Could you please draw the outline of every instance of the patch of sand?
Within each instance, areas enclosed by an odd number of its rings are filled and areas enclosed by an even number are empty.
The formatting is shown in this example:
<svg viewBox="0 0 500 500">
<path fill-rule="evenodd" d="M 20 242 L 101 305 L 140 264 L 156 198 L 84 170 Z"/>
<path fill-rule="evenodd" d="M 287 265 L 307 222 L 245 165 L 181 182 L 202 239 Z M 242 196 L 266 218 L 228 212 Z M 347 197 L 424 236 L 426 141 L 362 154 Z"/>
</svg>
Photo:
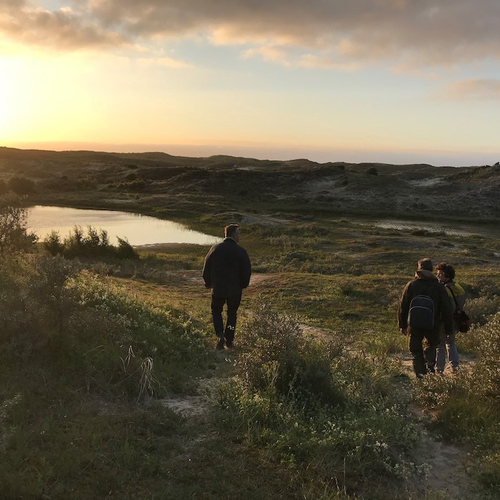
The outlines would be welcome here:
<svg viewBox="0 0 500 500">
<path fill-rule="evenodd" d="M 202 416 L 207 413 L 210 407 L 210 401 L 204 396 L 182 396 L 177 398 L 168 398 L 158 401 L 163 405 L 170 409 L 174 412 L 186 418 Z"/>
<path fill-rule="evenodd" d="M 442 179 L 438 178 L 426 178 L 428 179 L 417 180 L 413 180 L 407 181 L 410 185 L 414 186 L 423 187 L 427 187 L 436 186 L 445 182 Z"/>
</svg>

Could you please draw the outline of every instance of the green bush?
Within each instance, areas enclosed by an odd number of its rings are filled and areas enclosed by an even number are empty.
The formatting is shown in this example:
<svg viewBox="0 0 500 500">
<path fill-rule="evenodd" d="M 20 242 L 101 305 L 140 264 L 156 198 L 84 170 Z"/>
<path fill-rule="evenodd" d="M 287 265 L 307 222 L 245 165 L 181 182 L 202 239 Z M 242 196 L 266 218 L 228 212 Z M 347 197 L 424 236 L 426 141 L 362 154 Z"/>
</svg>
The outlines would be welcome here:
<svg viewBox="0 0 500 500">
<path fill-rule="evenodd" d="M 107 231 L 103 230 L 98 231 L 97 229 L 91 226 L 87 226 L 87 233 L 79 226 L 75 226 L 63 243 L 57 231 L 52 231 L 45 239 L 43 243 L 44 248 L 52 255 L 56 255 L 60 254 L 70 259 L 79 257 L 88 258 L 96 258 L 105 257 L 123 259 L 139 259 L 139 254 L 130 244 L 126 239 L 118 238 L 118 246 L 113 246 L 109 241 L 109 237 Z"/>
<path fill-rule="evenodd" d="M 118 246 L 115 251 L 116 258 L 127 259 L 138 259 L 139 255 L 126 239 L 121 239 L 123 238 L 118 237 Z"/>
<path fill-rule="evenodd" d="M 480 393 L 496 401 L 500 401 L 500 312 L 497 312 L 480 330 L 476 330 L 477 340 L 478 360 L 474 369 L 474 376 L 478 382 L 476 388 Z"/>
<path fill-rule="evenodd" d="M 333 477 L 337 488 L 356 483 L 361 489 L 364 481 L 380 481 L 384 477 L 403 478 L 417 471 L 405 454 L 418 442 L 419 434 L 408 415 L 405 402 L 393 393 L 383 366 L 378 366 L 375 360 L 344 352 L 341 338 L 326 344 L 305 337 L 297 321 L 289 316 L 274 312 L 269 306 L 260 306 L 244 326 L 240 336 L 244 338 L 242 352 L 236 364 L 236 378 L 220 386 L 215 398 L 221 411 L 216 418 L 226 430 L 243 436 L 248 443 L 266 449 L 273 459 L 290 468 L 309 472 L 320 490 L 334 495 L 330 485 Z"/>
<path fill-rule="evenodd" d="M 482 325 L 487 324 L 488 318 L 500 310 L 500 295 L 494 295 L 490 296 L 487 295 L 474 298 L 466 302 L 465 309 L 473 322 Z"/>
<path fill-rule="evenodd" d="M 64 246 L 60 239 L 59 233 L 53 230 L 44 240 L 43 243 L 44 248 L 53 256 L 62 254 L 64 250 Z"/>
<path fill-rule="evenodd" d="M 331 363 L 333 358 L 340 355 L 342 349 L 339 343 L 332 342 L 327 345 L 319 345 L 306 340 L 298 323 L 294 318 L 274 311 L 268 306 L 260 305 L 255 312 L 254 320 L 246 326 L 243 344 L 244 351 L 240 357 L 238 365 L 238 372 L 250 390 L 262 389 L 268 385 L 270 373 L 273 373 L 275 387 L 280 394 L 285 395 L 290 394 L 302 400 L 315 397 L 333 405 L 342 403 L 342 395 L 337 389 L 332 376 Z"/>
</svg>

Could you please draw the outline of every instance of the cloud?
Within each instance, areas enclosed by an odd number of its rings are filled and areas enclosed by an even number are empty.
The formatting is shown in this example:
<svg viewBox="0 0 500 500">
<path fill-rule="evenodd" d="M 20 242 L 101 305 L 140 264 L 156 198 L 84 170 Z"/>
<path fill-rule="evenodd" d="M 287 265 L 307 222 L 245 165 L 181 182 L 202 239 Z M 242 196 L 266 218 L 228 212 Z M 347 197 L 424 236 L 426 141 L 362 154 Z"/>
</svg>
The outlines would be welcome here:
<svg viewBox="0 0 500 500">
<path fill-rule="evenodd" d="M 298 66 L 306 68 L 320 68 L 333 69 L 338 70 L 344 72 L 350 72 L 358 70 L 360 65 L 356 61 L 348 62 L 339 62 L 332 58 L 318 56 L 314 54 L 305 54 L 299 59 Z"/>
<path fill-rule="evenodd" d="M 159 39 L 199 37 L 215 45 L 238 45 L 244 54 L 259 54 L 267 60 L 293 61 L 297 64 L 314 64 L 338 68 L 386 62 L 398 67 L 446 67 L 479 61 L 500 59 L 500 40 L 497 23 L 500 16 L 500 2 L 496 0 L 396 0 L 352 0 L 346 1 L 300 0 L 220 0 L 213 2 L 203 0 L 71 0 L 78 13 L 62 10 L 51 12 L 28 8 L 25 1 L 4 0 L 0 12 L 10 12 L 10 22 L 0 22 L 0 30 L 31 43 L 68 43 L 69 48 L 115 46 L 131 41 L 136 43 Z M 275 52 L 274 57 L 269 51 L 270 46 Z"/>
<path fill-rule="evenodd" d="M 260 46 L 262 47 L 253 48 L 246 50 L 243 54 L 245 58 L 262 57 L 266 61 L 277 62 L 285 66 L 289 66 L 290 64 L 287 57 L 287 53 L 283 50 L 275 47 L 269 46 Z"/>
<path fill-rule="evenodd" d="M 443 89 L 439 93 L 438 97 L 453 100 L 489 100 L 500 101 L 500 80 L 492 79 L 474 79 L 472 80 L 465 80 L 449 84 Z"/>
<path fill-rule="evenodd" d="M 139 57 L 137 60 L 138 64 L 144 68 L 154 66 L 160 66 L 170 68 L 181 68 L 183 69 L 188 68 L 192 68 L 193 66 L 183 61 L 172 58 L 165 56 L 160 57 L 151 57 L 147 58 Z"/>
<path fill-rule="evenodd" d="M 62 50 L 89 49 L 108 49 L 112 47 L 122 46 L 128 43 L 125 37 L 117 32 L 104 29 L 94 20 L 86 18 L 75 12 L 68 6 L 51 12 L 45 9 L 30 7 L 24 0 L 2 0 L 0 7 L 0 34 L 12 41 L 32 46 L 55 48 Z"/>
<path fill-rule="evenodd" d="M 293 46 L 315 51 L 319 57 L 326 50 L 335 54 L 338 64 L 354 61 L 369 62 L 385 60 L 426 65 L 448 65 L 488 58 L 499 59 L 500 49 L 497 21 L 500 16 L 500 3 L 496 0 L 441 0 L 438 4 L 433 0 L 352 0 L 348 1 L 300 0 L 219 0 L 215 2 L 200 0 L 87 0 L 90 10 L 111 26 L 119 25 L 132 36 L 141 35 L 185 36 L 194 33 L 212 35 L 217 43 L 232 44 L 270 45 L 286 47 Z"/>
</svg>

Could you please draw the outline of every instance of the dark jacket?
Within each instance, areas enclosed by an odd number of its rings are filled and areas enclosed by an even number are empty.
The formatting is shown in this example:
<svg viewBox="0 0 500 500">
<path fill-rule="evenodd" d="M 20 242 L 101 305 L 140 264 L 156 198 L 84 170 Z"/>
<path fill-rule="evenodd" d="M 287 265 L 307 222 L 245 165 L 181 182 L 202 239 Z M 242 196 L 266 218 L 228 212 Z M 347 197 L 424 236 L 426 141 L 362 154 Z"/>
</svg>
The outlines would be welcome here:
<svg viewBox="0 0 500 500">
<path fill-rule="evenodd" d="M 241 294 L 243 288 L 246 288 L 249 284 L 251 273 L 251 267 L 250 260 L 246 251 L 232 238 L 225 238 L 224 241 L 212 247 L 205 258 L 205 261 L 202 273 L 206 288 L 212 288 L 214 297 L 232 297 Z"/>
<path fill-rule="evenodd" d="M 441 323 L 444 325 L 444 329 L 447 335 L 453 334 L 453 309 L 449 298 L 445 288 L 431 271 L 420 270 L 416 272 L 415 279 L 407 283 L 403 290 L 398 311 L 398 318 L 399 328 L 408 328 L 408 315 L 411 300 L 418 295 L 426 295 L 433 299 L 435 307 L 435 316 L 434 327 L 435 331 L 439 330 Z"/>
</svg>

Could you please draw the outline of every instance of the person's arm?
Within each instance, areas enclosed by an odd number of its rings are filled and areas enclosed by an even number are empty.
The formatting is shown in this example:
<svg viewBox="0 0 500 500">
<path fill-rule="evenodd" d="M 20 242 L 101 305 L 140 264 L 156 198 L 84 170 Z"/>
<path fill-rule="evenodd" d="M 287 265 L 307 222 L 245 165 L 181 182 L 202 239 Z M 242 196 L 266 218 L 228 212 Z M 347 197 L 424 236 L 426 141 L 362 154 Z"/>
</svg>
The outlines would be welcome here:
<svg viewBox="0 0 500 500">
<path fill-rule="evenodd" d="M 409 305 L 408 294 L 410 283 L 408 283 L 403 290 L 400 300 L 398 310 L 398 324 L 400 331 L 402 335 L 407 335 L 407 326 Z"/>
<path fill-rule="evenodd" d="M 240 279 L 240 284 L 241 288 L 247 288 L 249 284 L 251 275 L 251 265 L 249 257 L 245 249 L 241 249 L 241 256 Z"/>
<path fill-rule="evenodd" d="M 204 265 L 202 273 L 202 275 L 205 285 L 206 288 L 211 288 L 211 268 L 212 260 L 213 246 L 211 250 L 210 250 L 205 258 Z"/>
</svg>

